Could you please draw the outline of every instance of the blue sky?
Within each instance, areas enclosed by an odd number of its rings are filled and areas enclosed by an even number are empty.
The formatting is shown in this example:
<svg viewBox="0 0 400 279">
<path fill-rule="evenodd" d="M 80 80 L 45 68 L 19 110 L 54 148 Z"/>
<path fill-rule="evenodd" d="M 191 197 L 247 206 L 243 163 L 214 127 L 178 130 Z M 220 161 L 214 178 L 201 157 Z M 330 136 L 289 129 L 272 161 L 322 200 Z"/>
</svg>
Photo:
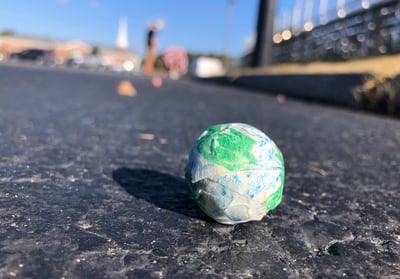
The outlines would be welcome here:
<svg viewBox="0 0 400 279">
<path fill-rule="evenodd" d="M 130 49 L 142 54 L 144 53 L 146 28 L 151 20 L 162 19 L 165 23 L 165 28 L 158 35 L 159 46 L 160 50 L 172 45 L 185 46 L 189 51 L 223 53 L 227 49 L 230 55 L 236 56 L 243 53 L 246 39 L 253 34 L 255 29 L 258 0 L 234 0 L 232 12 L 232 26 L 230 30 L 227 43 L 227 28 L 228 0 L 124 0 L 8 0 L 2 0 L 0 12 L 0 31 L 10 29 L 18 34 L 39 36 L 60 39 L 79 39 L 95 45 L 115 46 L 118 24 L 120 17 L 126 17 L 128 22 L 128 36 Z M 288 5 L 294 1 L 280 1 Z"/>
<path fill-rule="evenodd" d="M 244 52 L 248 39 L 254 34 L 256 23 L 258 0 L 233 0 L 231 31 L 227 33 L 228 0 L 94 0 L 2 0 L 0 12 L 0 31 L 10 29 L 21 35 L 34 35 L 65 40 L 74 39 L 82 40 L 91 44 L 102 45 L 111 47 L 115 46 L 119 19 L 126 16 L 128 23 L 128 29 L 129 49 L 144 55 L 146 29 L 150 22 L 161 18 L 165 23 L 165 27 L 158 35 L 159 51 L 173 45 L 182 46 L 192 52 L 213 53 L 223 53 L 227 50 L 231 56 L 239 56 Z M 283 11 L 293 8 L 297 0 L 277 0 L 277 7 L 276 12 L 278 20 L 283 17 Z M 313 10 L 317 9 L 315 4 Z"/>
</svg>

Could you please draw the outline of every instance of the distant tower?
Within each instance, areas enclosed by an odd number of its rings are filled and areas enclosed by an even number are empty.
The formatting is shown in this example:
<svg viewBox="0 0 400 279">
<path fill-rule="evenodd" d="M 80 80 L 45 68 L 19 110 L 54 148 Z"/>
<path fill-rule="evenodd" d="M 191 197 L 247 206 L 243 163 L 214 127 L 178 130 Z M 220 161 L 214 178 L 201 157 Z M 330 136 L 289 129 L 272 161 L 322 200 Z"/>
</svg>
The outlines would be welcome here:
<svg viewBox="0 0 400 279">
<path fill-rule="evenodd" d="M 116 45 L 117 49 L 122 50 L 124 51 L 128 49 L 128 39 L 127 26 L 127 22 L 126 18 L 121 18 L 119 22 L 118 32 L 117 37 Z"/>
</svg>

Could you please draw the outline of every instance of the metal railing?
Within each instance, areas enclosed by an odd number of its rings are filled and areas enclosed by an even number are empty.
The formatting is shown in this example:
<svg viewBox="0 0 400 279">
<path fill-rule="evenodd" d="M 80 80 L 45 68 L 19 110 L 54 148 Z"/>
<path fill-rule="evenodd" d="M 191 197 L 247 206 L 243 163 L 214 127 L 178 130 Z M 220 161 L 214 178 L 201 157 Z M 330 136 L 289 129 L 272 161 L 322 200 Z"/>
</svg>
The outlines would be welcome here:
<svg viewBox="0 0 400 279">
<path fill-rule="evenodd" d="M 337 1 L 337 6 L 333 9 L 327 10 L 327 0 L 320 0 L 319 4 L 325 7 L 319 13 L 313 16 L 301 7 L 295 7 L 292 12 L 291 22 L 287 22 L 288 16 L 281 16 L 275 23 L 275 30 L 273 38 L 272 59 L 273 63 L 288 62 L 305 62 L 321 60 L 328 61 L 348 60 L 352 58 L 388 54 L 400 53 L 400 0 L 363 0 Z M 242 57 L 242 65 L 247 66 L 251 58 L 252 52 Z M 299 17 L 299 8 L 303 9 L 304 16 Z M 300 2 L 307 4 L 314 1 L 310 0 Z"/>
<path fill-rule="evenodd" d="M 358 57 L 394 53 L 400 52 L 400 1 L 392 0 L 394 1 L 381 1 L 365 9 L 357 10 L 343 17 L 332 20 L 325 24 L 317 26 L 311 30 L 302 32 L 287 39 L 278 40 L 276 33 L 274 37 L 273 62 L 296 61 L 331 60 L 344 60 Z M 285 30 L 281 32 L 292 32 L 292 30 Z M 286 33 L 282 33 L 281 38 Z"/>
</svg>

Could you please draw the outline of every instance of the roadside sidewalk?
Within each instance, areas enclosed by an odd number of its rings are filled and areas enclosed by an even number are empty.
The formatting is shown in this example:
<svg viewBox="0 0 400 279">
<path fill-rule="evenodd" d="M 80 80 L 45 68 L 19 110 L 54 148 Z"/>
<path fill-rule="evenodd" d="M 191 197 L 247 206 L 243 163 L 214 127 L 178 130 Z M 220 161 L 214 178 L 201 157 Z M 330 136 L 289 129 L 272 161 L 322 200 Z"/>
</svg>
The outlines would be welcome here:
<svg viewBox="0 0 400 279">
<path fill-rule="evenodd" d="M 342 106 L 396 116 L 400 116 L 400 75 L 393 77 L 382 77 L 369 73 L 339 73 L 331 74 L 327 73 L 315 74 L 256 74 L 230 75 L 200 79 L 206 81 L 215 82 L 231 86 L 241 87 L 274 94 L 281 94 L 290 97 Z"/>
</svg>

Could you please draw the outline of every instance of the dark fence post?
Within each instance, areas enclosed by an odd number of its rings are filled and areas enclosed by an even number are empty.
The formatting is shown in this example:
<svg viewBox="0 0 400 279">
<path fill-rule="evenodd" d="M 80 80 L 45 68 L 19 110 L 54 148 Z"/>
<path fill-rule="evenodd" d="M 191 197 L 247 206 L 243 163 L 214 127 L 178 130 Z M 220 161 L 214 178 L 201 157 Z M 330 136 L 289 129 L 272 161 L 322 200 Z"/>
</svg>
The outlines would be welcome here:
<svg viewBox="0 0 400 279">
<path fill-rule="evenodd" d="M 252 67 L 266 67 L 271 64 L 272 56 L 272 45 L 273 27 L 275 12 L 275 4 L 276 0 L 259 0 L 259 6 L 257 24 L 257 34 L 256 41 L 251 64 Z"/>
</svg>

